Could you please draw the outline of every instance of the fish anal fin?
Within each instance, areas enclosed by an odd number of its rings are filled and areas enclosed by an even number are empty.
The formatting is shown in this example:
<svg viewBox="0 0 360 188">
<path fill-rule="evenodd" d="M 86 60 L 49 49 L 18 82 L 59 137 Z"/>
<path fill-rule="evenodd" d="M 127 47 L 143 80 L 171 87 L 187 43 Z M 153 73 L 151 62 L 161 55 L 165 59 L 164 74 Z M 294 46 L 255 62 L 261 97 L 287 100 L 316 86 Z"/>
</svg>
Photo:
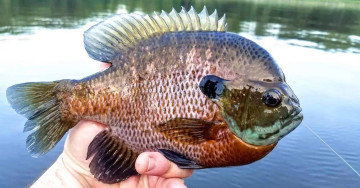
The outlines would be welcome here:
<svg viewBox="0 0 360 188">
<path fill-rule="evenodd" d="M 217 134 L 218 130 L 224 126 L 219 122 L 209 121 L 198 119 L 176 118 L 161 124 L 157 126 L 158 131 L 167 137 L 181 142 L 185 142 L 195 144 L 199 144 L 206 141 L 211 140 L 215 140 L 218 138 Z"/>
<path fill-rule="evenodd" d="M 162 149 L 155 148 L 156 151 L 162 154 L 169 160 L 173 162 L 178 165 L 179 168 L 186 169 L 198 169 L 203 168 L 203 167 L 197 164 L 193 161 L 178 153 L 170 150 Z"/>
<path fill-rule="evenodd" d="M 131 176 L 138 175 L 137 171 L 135 169 L 135 162 L 137 157 L 140 153 L 135 152 L 122 140 L 118 137 L 114 135 L 109 127 L 98 134 L 89 145 L 88 149 L 87 160 L 92 156 L 94 156 L 91 161 L 90 166 L 90 171 L 94 176 L 95 178 L 104 183 L 113 184 L 125 180 Z"/>
</svg>

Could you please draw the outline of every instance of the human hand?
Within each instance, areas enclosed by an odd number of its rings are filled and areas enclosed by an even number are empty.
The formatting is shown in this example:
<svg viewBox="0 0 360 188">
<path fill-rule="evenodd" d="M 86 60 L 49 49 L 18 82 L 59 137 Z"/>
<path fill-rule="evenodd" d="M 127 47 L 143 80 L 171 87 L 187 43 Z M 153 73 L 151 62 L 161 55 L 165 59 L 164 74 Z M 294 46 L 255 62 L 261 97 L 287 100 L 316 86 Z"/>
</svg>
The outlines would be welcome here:
<svg viewBox="0 0 360 188">
<path fill-rule="evenodd" d="M 182 178 L 188 177 L 192 174 L 193 170 L 187 170 L 178 168 L 177 165 L 167 160 L 162 154 L 155 152 L 146 152 L 139 155 L 135 164 L 136 169 L 141 176 L 133 176 L 126 180 L 119 183 L 110 185 L 97 181 L 90 172 L 89 164 L 92 159 L 86 160 L 86 157 L 88 146 L 94 137 L 106 127 L 106 126 L 96 122 L 86 121 L 80 121 L 70 132 L 66 141 L 62 158 L 63 163 L 66 168 L 74 178 L 77 184 L 88 187 L 122 187 L 120 188 L 132 187 L 185 187 L 184 182 Z M 148 170 L 151 165 L 156 165 L 150 170 Z"/>
</svg>

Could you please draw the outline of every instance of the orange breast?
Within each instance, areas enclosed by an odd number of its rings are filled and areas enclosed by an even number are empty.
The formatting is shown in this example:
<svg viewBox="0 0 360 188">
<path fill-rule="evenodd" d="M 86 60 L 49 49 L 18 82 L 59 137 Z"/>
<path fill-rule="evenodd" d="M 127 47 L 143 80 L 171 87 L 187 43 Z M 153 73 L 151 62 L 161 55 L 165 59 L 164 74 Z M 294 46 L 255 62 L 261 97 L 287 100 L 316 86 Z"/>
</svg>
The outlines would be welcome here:
<svg viewBox="0 0 360 188">
<path fill-rule="evenodd" d="M 202 166 L 207 167 L 213 167 L 236 166 L 248 164 L 261 159 L 273 150 L 276 144 L 269 145 L 265 146 L 256 146 L 248 144 L 244 142 L 233 134 L 232 134 L 230 130 L 225 128 L 218 133 L 218 134 L 222 135 L 220 140 L 212 141 L 208 141 L 201 144 L 199 148 L 202 148 L 202 153 L 200 156 L 200 162 Z"/>
</svg>

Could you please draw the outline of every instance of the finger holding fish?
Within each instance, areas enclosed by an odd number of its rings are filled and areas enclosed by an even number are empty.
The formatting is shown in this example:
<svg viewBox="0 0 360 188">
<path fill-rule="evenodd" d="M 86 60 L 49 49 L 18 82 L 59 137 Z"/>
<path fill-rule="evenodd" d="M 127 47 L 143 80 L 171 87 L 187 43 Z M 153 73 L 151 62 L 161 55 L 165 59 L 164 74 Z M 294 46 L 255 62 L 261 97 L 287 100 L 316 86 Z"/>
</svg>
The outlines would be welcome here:
<svg viewBox="0 0 360 188">
<path fill-rule="evenodd" d="M 140 154 L 135 164 L 136 169 L 138 173 L 143 174 L 156 176 L 160 176 L 166 178 L 185 178 L 190 176 L 193 172 L 193 170 L 187 169 L 180 169 L 176 164 L 169 161 L 161 154 L 157 152 L 146 152 L 141 154 Z"/>
<path fill-rule="evenodd" d="M 135 166 L 137 171 L 142 177 L 134 176 L 120 183 L 124 187 L 139 185 L 144 184 L 145 187 L 167 187 L 168 185 L 179 184 L 183 184 L 182 178 L 188 177 L 192 174 L 193 170 L 177 168 L 177 165 L 169 161 L 162 155 L 156 152 L 144 152 L 137 158 Z M 85 178 L 92 186 L 101 185 L 101 187 L 105 187 L 106 185 L 101 183 L 89 176 L 90 174 L 89 164 L 91 159 L 85 161 L 88 146 L 95 136 L 104 129 L 106 125 L 90 121 L 80 121 L 75 127 L 71 129 L 64 147 L 63 161 L 67 167 L 72 169 L 73 172 L 76 172 Z"/>
</svg>

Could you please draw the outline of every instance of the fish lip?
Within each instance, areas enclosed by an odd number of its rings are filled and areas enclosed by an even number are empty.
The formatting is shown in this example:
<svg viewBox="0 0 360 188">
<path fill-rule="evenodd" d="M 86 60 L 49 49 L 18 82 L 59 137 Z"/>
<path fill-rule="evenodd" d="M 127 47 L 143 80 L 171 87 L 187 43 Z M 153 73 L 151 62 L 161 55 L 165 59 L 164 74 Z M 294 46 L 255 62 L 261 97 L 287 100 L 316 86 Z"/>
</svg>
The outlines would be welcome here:
<svg viewBox="0 0 360 188">
<path fill-rule="evenodd" d="M 278 129 L 271 133 L 267 133 L 266 140 L 268 140 L 268 142 L 264 141 L 264 144 L 256 144 L 247 142 L 244 138 L 245 137 L 241 137 L 241 140 L 246 143 L 253 146 L 263 146 L 275 144 L 281 139 L 285 136 L 291 132 L 299 126 L 303 118 L 303 116 L 301 112 L 303 110 L 299 107 L 296 107 L 291 114 L 284 118 L 281 118 L 277 121 L 280 121 L 280 126 L 278 126 Z M 277 134 L 277 138 L 275 139 L 267 139 L 269 138 L 275 134 Z M 284 131 L 281 132 L 282 128 L 288 130 L 284 132 Z M 291 126 L 287 128 L 286 129 L 287 126 Z"/>
<path fill-rule="evenodd" d="M 299 121 L 301 122 L 303 118 L 303 114 L 300 112 L 302 111 L 301 107 L 296 107 L 292 113 L 286 117 L 285 118 L 281 118 L 280 121 L 281 125 L 279 129 L 280 130 L 288 126 L 293 123 L 297 123 L 295 122 Z M 281 136 L 281 138 L 283 137 L 292 131 L 301 124 L 299 123 L 298 122 L 297 126 L 294 126 L 291 131 Z M 274 134 L 276 131 L 270 135 L 270 136 Z"/>
<path fill-rule="evenodd" d="M 301 108 L 300 108 L 298 109 L 297 109 L 289 116 L 285 119 L 282 119 L 281 122 L 281 126 L 279 130 L 281 130 L 288 126 L 290 126 L 290 129 L 284 134 L 280 134 L 278 140 L 272 143 L 276 143 L 280 140 L 285 136 L 287 135 L 299 126 L 303 118 L 303 114 L 301 112 Z M 273 133 L 269 135 L 269 137 L 275 134 L 277 132 L 273 132 Z M 294 125 L 291 125 L 292 124 Z"/>
<path fill-rule="evenodd" d="M 302 110 L 301 107 L 295 107 L 295 108 L 291 114 L 286 118 L 284 119 L 288 119 L 290 117 L 294 117 L 298 115 L 300 113 L 301 113 Z"/>
<path fill-rule="evenodd" d="M 280 118 L 280 120 L 283 125 L 288 123 L 288 122 L 292 122 L 290 121 L 295 120 L 295 118 L 297 119 L 300 113 L 302 116 L 301 112 L 302 110 L 300 106 L 299 107 L 295 107 L 295 108 L 292 113 L 287 116 L 284 118 Z M 282 127 L 283 128 L 285 126 L 282 126 Z"/>
<path fill-rule="evenodd" d="M 296 107 L 292 113 L 290 115 L 283 119 L 281 119 L 281 129 L 287 126 L 293 122 L 298 121 L 300 121 L 301 122 L 303 118 L 303 114 L 301 113 L 302 109 L 300 107 Z M 295 129 L 297 126 L 295 127 L 293 128 Z M 298 126 L 299 124 L 300 124 L 299 122 Z"/>
<path fill-rule="evenodd" d="M 302 108 L 299 106 L 298 108 L 297 106 L 292 114 L 292 116 L 297 116 L 300 112 L 301 114 Z"/>
</svg>

